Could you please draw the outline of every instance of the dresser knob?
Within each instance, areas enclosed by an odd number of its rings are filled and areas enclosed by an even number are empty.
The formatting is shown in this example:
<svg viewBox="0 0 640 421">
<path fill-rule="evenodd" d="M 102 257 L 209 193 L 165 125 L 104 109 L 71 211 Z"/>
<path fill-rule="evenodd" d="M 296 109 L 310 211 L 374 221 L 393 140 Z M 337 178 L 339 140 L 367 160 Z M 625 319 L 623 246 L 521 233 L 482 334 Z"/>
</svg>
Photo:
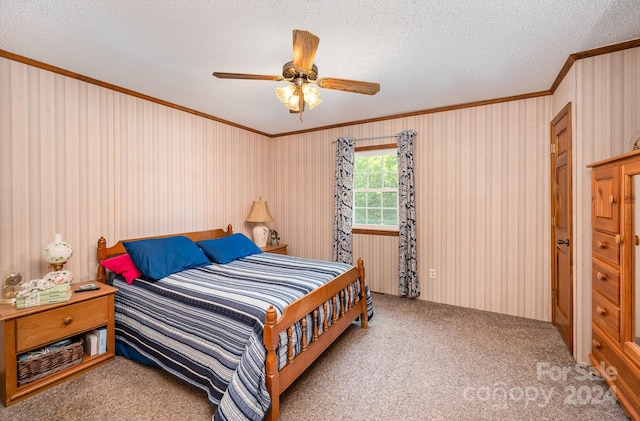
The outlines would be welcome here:
<svg viewBox="0 0 640 421">
<path fill-rule="evenodd" d="M 594 348 L 599 349 L 601 348 L 601 345 L 599 341 L 595 339 L 593 339 L 592 342 Z"/>
<path fill-rule="evenodd" d="M 605 316 L 606 314 L 606 309 L 600 306 L 597 306 L 596 309 L 597 314 L 599 314 L 601 316 Z"/>
<path fill-rule="evenodd" d="M 601 272 L 597 272 L 596 277 L 599 281 L 605 282 L 606 280 L 606 276 L 605 274 Z"/>
<path fill-rule="evenodd" d="M 616 203 L 617 199 L 616 201 L 616 196 L 614 195 L 610 195 L 608 201 L 609 199 L 609 203 L 612 204 Z"/>
<path fill-rule="evenodd" d="M 72 322 L 72 318 L 70 317 L 68 317 L 64 319 L 64 324 L 67 325 L 71 324 Z"/>
<path fill-rule="evenodd" d="M 615 243 L 619 245 L 620 244 L 622 244 L 622 238 L 620 234 L 616 234 L 615 239 Z"/>
<path fill-rule="evenodd" d="M 603 249 L 607 247 L 607 246 L 606 242 L 600 241 L 597 242 L 597 246 L 599 249 Z"/>
</svg>

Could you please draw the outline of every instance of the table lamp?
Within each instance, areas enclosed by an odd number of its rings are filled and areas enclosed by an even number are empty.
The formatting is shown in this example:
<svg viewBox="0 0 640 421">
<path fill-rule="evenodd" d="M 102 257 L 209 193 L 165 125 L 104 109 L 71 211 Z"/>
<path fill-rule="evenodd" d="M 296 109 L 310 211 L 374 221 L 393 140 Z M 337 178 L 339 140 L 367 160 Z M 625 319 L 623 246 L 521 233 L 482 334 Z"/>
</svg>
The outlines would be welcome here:
<svg viewBox="0 0 640 421">
<path fill-rule="evenodd" d="M 56 284 L 67 282 L 71 282 L 73 280 L 73 276 L 71 272 L 67 270 L 63 270 L 63 266 L 73 254 L 73 250 L 70 244 L 62 240 L 61 234 L 56 233 L 53 241 L 44 247 L 42 254 L 43 260 L 49 264 L 49 268 L 54 270 L 45 275 L 42 279 L 49 280 Z"/>
<path fill-rule="evenodd" d="M 246 219 L 246 222 L 251 222 L 256 223 L 253 229 L 253 240 L 258 247 L 265 247 L 269 236 L 269 228 L 263 223 L 273 221 L 273 218 L 270 213 L 266 201 L 262 202 L 260 197 L 259 201 L 253 201 L 249 214 Z"/>
</svg>

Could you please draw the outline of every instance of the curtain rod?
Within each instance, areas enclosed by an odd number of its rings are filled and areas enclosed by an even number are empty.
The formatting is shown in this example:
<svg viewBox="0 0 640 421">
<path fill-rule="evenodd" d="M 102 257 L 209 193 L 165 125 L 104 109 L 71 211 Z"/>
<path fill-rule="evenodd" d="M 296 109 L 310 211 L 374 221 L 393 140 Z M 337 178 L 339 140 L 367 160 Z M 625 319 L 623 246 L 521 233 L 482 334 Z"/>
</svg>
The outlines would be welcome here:
<svg viewBox="0 0 640 421">
<path fill-rule="evenodd" d="M 399 133 L 395 135 L 390 135 L 374 137 L 362 138 L 355 138 L 352 140 L 357 141 L 372 140 L 388 138 L 395 138 L 401 134 L 402 133 Z M 337 141 L 338 140 L 333 140 L 332 143 L 336 143 Z M 413 132 L 414 134 L 416 133 L 414 132 Z"/>
</svg>

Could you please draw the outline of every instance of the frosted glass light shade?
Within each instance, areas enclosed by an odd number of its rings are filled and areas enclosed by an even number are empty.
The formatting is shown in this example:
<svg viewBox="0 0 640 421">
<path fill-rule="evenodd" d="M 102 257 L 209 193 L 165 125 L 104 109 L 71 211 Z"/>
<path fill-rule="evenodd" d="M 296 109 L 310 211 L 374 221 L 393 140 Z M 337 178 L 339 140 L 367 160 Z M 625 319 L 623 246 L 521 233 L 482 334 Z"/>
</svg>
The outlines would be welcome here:
<svg viewBox="0 0 640 421">
<path fill-rule="evenodd" d="M 322 102 L 319 98 L 319 93 L 318 89 L 313 87 L 308 84 L 304 84 L 302 88 L 305 103 L 308 105 L 310 110 L 314 108 Z"/>
<path fill-rule="evenodd" d="M 53 242 L 46 245 L 42 251 L 42 257 L 44 261 L 48 263 L 56 270 L 61 270 L 65 262 L 69 260 L 73 254 L 73 250 L 70 244 L 63 241 L 60 234 L 55 234 Z"/>
<path fill-rule="evenodd" d="M 291 84 L 283 87 L 276 88 L 276 92 L 277 96 L 281 102 L 285 105 L 285 107 L 292 111 L 297 112 L 299 111 L 299 98 L 298 91 L 296 86 Z"/>
<path fill-rule="evenodd" d="M 285 107 L 294 112 L 300 112 L 300 94 L 302 94 L 304 101 L 308 106 L 310 110 L 314 108 L 322 102 L 319 98 L 319 91 L 317 88 L 310 86 L 307 82 L 299 88 L 298 86 L 291 84 L 284 87 L 280 87 L 276 88 L 276 93 L 278 98 L 285 106 Z"/>
</svg>

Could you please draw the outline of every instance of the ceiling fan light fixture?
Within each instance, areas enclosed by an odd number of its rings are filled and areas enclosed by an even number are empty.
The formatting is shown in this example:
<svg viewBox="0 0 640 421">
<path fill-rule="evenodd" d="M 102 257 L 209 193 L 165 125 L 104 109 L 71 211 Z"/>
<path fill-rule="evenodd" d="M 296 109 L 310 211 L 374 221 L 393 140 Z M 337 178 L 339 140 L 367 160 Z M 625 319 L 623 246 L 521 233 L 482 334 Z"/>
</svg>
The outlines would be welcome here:
<svg viewBox="0 0 640 421">
<path fill-rule="evenodd" d="M 297 85 L 291 84 L 284 87 L 280 87 L 276 88 L 276 94 L 278 98 L 285 106 L 285 107 L 294 112 L 300 112 L 300 91 Z M 316 88 L 311 86 L 307 83 L 304 83 L 301 87 L 304 102 L 308 105 L 309 109 L 313 109 L 322 102 L 319 98 L 319 90 Z"/>
<path fill-rule="evenodd" d="M 285 106 L 285 107 L 294 112 L 300 112 L 300 106 L 298 86 L 291 84 L 283 87 L 276 88 L 276 94 L 278 98 Z"/>
<path fill-rule="evenodd" d="M 300 111 L 299 100 L 299 96 L 298 94 L 294 94 L 291 98 L 285 105 L 286 108 L 293 112 L 298 112 Z"/>
<path fill-rule="evenodd" d="M 280 87 L 276 88 L 276 94 L 279 100 L 284 104 L 288 103 L 293 95 L 296 93 L 296 86 L 291 84 L 284 87 Z"/>
<path fill-rule="evenodd" d="M 317 88 L 313 87 L 308 84 L 304 84 L 302 87 L 303 94 L 305 103 L 308 105 L 310 110 L 314 108 L 322 102 L 319 98 L 319 91 Z"/>
<path fill-rule="evenodd" d="M 296 29 L 293 33 L 293 60 L 284 64 L 282 70 L 282 76 L 220 72 L 213 72 L 213 76 L 225 79 L 243 79 L 254 80 L 287 81 L 291 83 L 287 86 L 276 88 L 276 94 L 279 99 L 291 113 L 300 113 L 300 120 L 302 123 L 302 115 L 306 108 L 311 110 L 321 103 L 318 89 L 309 85 L 311 83 L 321 88 L 371 95 L 377 93 L 380 89 L 380 85 L 376 83 L 353 80 L 333 78 L 318 78 L 318 67 L 313 63 L 320 38 L 310 32 Z"/>
</svg>

